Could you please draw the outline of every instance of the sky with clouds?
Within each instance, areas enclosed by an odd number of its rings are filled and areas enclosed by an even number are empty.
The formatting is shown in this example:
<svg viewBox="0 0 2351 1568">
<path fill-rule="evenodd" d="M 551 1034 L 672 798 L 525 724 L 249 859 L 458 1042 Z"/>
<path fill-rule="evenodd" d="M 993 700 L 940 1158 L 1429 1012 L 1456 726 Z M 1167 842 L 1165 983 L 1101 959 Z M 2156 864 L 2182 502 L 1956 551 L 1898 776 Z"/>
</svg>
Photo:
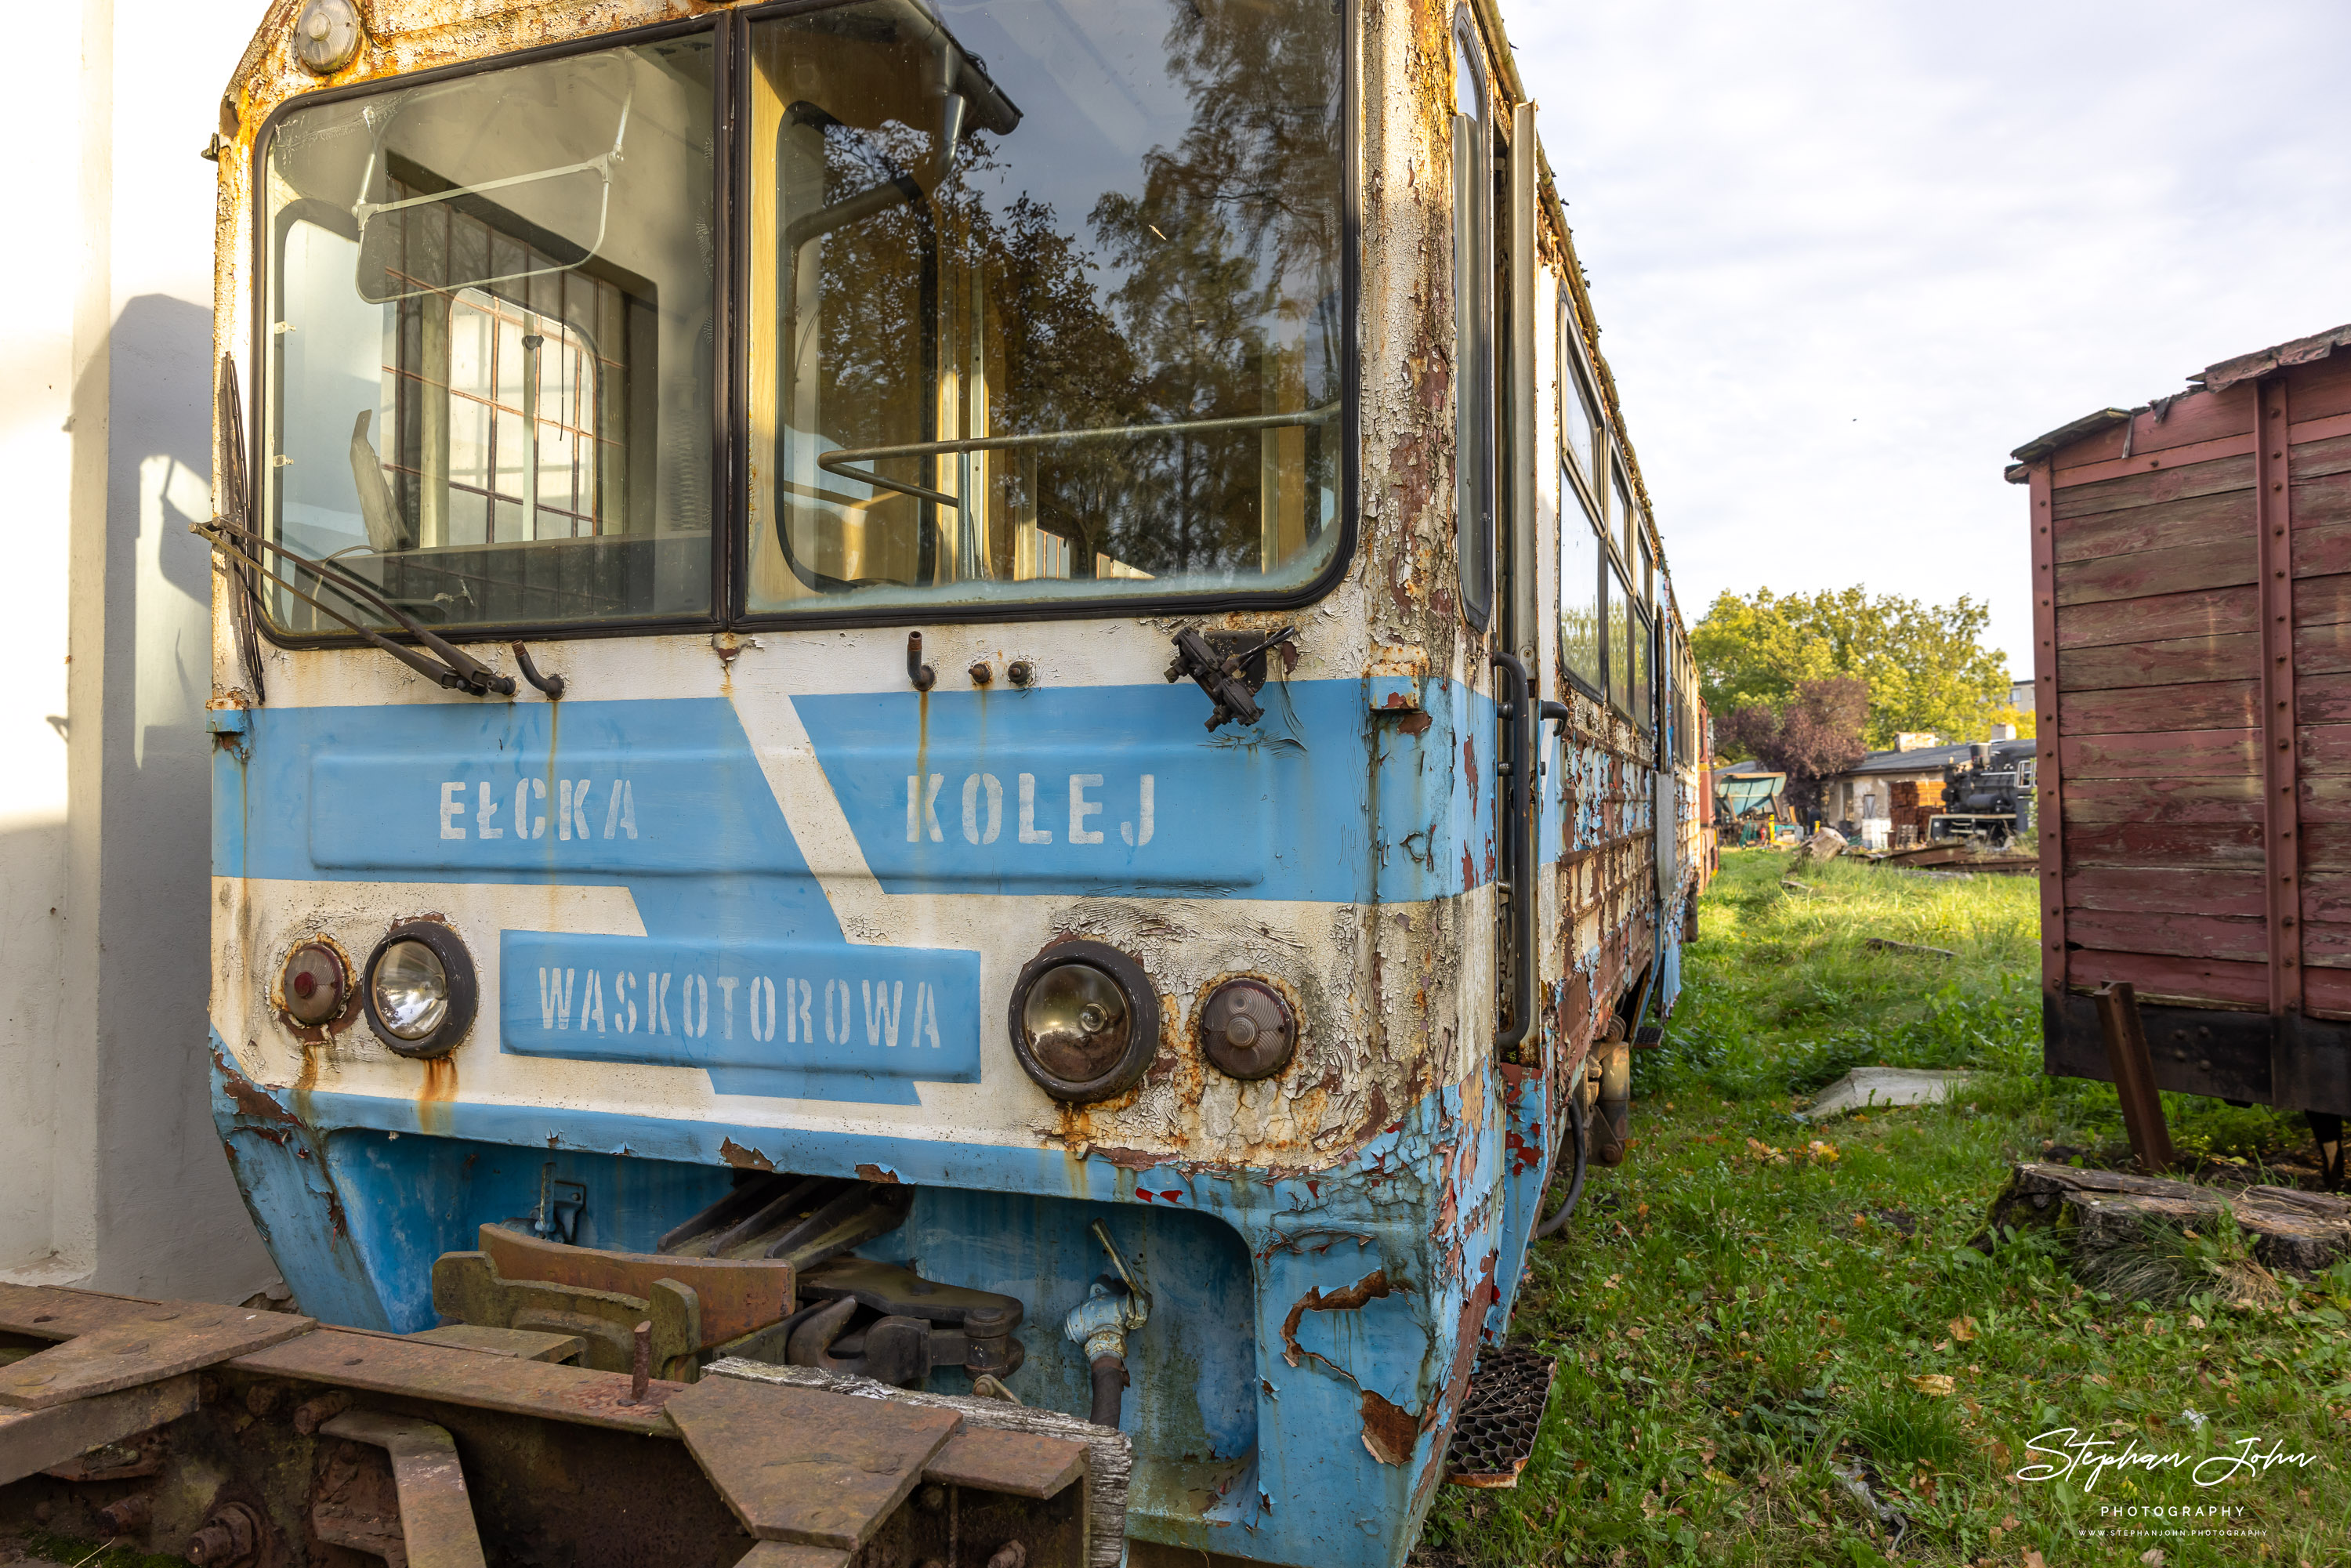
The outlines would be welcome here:
<svg viewBox="0 0 2351 1568">
<path fill-rule="evenodd" d="M 2351 5 L 1986 4 L 1944 6 L 1832 0 L 1570 4 L 1505 2 L 1505 19 L 1576 240 L 1686 617 L 1694 622 L 1719 592 L 1864 587 L 1938 603 L 1968 594 L 1992 609 L 1991 638 L 2031 674 L 2024 492 L 2001 476 L 2011 448 L 2079 415 L 2182 390 L 2184 375 L 2216 361 L 2351 320 L 2351 120 L 2342 82 L 2351 48 Z"/>
</svg>

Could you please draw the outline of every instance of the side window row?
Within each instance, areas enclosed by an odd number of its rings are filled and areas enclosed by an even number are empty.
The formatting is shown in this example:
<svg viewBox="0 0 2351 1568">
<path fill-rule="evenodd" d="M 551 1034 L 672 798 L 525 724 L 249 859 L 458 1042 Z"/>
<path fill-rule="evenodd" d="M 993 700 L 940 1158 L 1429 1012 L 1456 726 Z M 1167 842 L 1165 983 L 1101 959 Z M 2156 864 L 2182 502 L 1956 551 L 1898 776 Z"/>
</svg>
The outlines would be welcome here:
<svg viewBox="0 0 2351 1568">
<path fill-rule="evenodd" d="M 1559 577 L 1562 669 L 1576 685 L 1627 715 L 1645 731 L 1654 728 L 1656 572 L 1654 559 L 1620 455 L 1611 439 L 1576 343 L 1576 319 L 1571 297 L 1560 292 L 1559 321 L 1561 503 Z"/>
</svg>

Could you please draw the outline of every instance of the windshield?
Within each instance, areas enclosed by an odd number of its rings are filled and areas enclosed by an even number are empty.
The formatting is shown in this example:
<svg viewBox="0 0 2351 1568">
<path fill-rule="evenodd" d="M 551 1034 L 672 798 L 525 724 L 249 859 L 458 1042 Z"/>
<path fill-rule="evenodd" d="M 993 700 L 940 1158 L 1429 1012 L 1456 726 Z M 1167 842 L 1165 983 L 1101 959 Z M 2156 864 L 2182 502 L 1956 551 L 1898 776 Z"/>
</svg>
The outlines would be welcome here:
<svg viewBox="0 0 2351 1568">
<path fill-rule="evenodd" d="M 757 23 L 752 36 L 748 115 L 750 518 L 747 603 L 753 612 L 832 611 L 853 605 L 977 603 L 1304 585 L 1330 563 L 1339 541 L 1341 407 L 1346 358 L 1341 300 L 1343 128 L 1339 8 L 1327 0 L 872 0 Z"/>
<path fill-rule="evenodd" d="M 265 528 L 285 549 L 352 570 L 421 623 L 450 626 L 591 622 L 708 612 L 710 589 L 714 266 L 711 47 L 706 35 L 567 57 L 296 110 L 277 128 L 266 159 L 266 259 L 260 512 Z M 280 557 L 267 563 L 286 581 L 266 587 L 272 618 L 284 631 L 338 632 L 336 612 L 371 625 L 384 619 Z"/>
</svg>

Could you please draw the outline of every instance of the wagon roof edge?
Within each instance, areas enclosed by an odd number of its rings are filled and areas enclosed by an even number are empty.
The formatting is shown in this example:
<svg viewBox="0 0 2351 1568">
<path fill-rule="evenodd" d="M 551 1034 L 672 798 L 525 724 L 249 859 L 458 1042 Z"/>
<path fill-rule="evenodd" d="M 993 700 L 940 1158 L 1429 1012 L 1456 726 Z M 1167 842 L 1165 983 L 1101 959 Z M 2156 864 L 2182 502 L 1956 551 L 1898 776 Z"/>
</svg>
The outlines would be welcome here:
<svg viewBox="0 0 2351 1568">
<path fill-rule="evenodd" d="M 2351 347 L 2351 323 L 2215 362 L 2183 378 L 2190 392 L 2219 392 L 2282 369 L 2315 362 Z M 2004 474 L 2012 484 L 2026 481 L 2025 467 L 2125 421 L 2154 405 L 2150 402 L 2132 409 L 2105 408 L 2074 420 L 2024 444 L 2011 454 L 2013 464 Z"/>
</svg>

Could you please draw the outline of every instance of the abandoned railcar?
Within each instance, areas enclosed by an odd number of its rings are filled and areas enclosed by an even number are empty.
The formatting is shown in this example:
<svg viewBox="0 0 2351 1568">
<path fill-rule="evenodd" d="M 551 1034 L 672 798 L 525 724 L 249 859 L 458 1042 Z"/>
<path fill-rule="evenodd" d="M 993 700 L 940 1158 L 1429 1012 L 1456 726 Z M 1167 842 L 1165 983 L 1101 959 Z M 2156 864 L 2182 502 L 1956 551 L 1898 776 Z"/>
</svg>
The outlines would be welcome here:
<svg viewBox="0 0 2351 1568">
<path fill-rule="evenodd" d="M 1594 1045 L 1621 1084 L 1626 1040 L 1672 1004 L 1706 855 L 1695 669 L 1529 99 L 1492 6 L 1361 6 L 1349 0 L 278 0 L 223 101 L 218 164 L 214 1109 L 240 1186 L 303 1311 L 380 1332 L 560 1321 L 592 1365 L 682 1382 L 723 1354 L 793 1363 L 935 1391 L 1002 1390 L 1131 1437 L 1130 1560 L 1395 1565 L 1438 1485 L 1481 1348 L 1499 1343 L 1561 1150 L 1580 1152 Z"/>
<path fill-rule="evenodd" d="M 2112 1079 L 2091 989 L 2111 980 L 2135 988 L 2159 1088 L 2305 1111 L 2333 1180 L 2341 1180 L 2340 1119 L 2351 1105 L 2351 329 L 2341 329 L 2210 366 L 2185 390 L 2136 409 L 2102 409 L 2018 448 L 2008 477 L 2030 487 L 2033 557 L 2045 1058 L 2051 1072 Z"/>
</svg>

